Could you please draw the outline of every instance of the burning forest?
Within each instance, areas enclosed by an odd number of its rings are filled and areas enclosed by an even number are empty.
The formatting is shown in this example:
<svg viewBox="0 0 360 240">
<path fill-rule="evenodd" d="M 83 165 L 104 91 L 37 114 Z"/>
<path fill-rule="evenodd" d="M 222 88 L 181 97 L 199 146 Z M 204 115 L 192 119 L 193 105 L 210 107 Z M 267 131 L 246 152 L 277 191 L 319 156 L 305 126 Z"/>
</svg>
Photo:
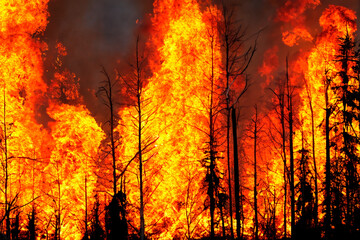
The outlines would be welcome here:
<svg viewBox="0 0 360 240">
<path fill-rule="evenodd" d="M 27 239 L 67 240 L 204 239 L 360 239 L 360 43 L 358 35 L 360 4 L 357 0 L 259 0 L 255 1 L 187 0 L 120 1 L 108 0 L 0 0 L 0 152 L 0 239 L 14 240 Z"/>
</svg>

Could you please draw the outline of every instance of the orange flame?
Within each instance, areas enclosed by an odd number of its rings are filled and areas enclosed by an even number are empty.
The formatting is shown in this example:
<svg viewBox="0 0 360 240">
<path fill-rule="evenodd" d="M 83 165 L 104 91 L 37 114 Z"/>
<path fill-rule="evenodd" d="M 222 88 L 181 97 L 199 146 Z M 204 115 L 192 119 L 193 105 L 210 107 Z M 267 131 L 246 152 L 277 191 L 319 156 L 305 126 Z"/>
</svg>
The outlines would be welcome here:
<svg viewBox="0 0 360 240">
<path fill-rule="evenodd" d="M 210 28 L 215 29 L 214 20 L 220 18 L 219 10 L 211 6 L 202 11 L 196 1 L 191 0 L 175 1 L 155 1 L 153 21 L 155 28 L 154 36 L 160 36 L 152 41 L 157 47 L 160 65 L 152 67 L 155 71 L 147 86 L 143 89 L 144 99 L 150 99 L 145 111 L 150 112 L 149 108 L 156 109 L 156 113 L 143 123 L 147 125 L 147 135 L 157 139 L 152 152 L 146 155 L 149 160 L 145 161 L 145 220 L 148 234 L 157 234 L 162 239 L 168 239 L 176 236 L 201 237 L 208 231 L 209 212 L 203 210 L 203 204 L 206 198 L 203 182 L 206 173 L 200 162 L 204 157 L 204 152 L 201 146 L 206 144 L 207 138 L 203 131 L 208 130 L 208 111 L 206 107 L 209 100 L 209 78 L 211 71 L 211 56 L 214 55 L 214 78 L 219 85 L 221 57 L 217 33 Z M 136 114 L 135 108 L 128 108 L 121 111 L 122 123 L 125 127 L 121 134 L 123 138 L 124 146 L 121 152 L 125 160 L 135 156 L 137 146 L 136 131 L 132 125 L 133 119 Z M 133 204 L 138 204 L 139 190 L 137 177 L 138 165 L 133 164 L 126 178 L 132 187 L 128 189 L 129 201 Z M 139 212 L 131 212 L 132 219 L 138 223 Z M 215 47 L 211 50 L 211 31 L 214 32 Z M 166 15 L 166 21 L 162 20 Z"/>
</svg>

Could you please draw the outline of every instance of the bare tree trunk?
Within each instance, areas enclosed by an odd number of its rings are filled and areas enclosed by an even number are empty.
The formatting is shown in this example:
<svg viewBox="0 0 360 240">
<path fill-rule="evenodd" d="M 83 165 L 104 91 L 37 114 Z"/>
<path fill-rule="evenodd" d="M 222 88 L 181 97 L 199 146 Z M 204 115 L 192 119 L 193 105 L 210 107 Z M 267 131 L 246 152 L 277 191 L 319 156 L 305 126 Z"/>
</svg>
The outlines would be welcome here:
<svg viewBox="0 0 360 240">
<path fill-rule="evenodd" d="M 117 183 L 116 170 L 116 159 L 115 150 L 114 131 L 114 112 L 112 100 L 112 88 L 110 78 L 108 78 L 109 90 L 109 95 L 110 115 L 110 134 L 111 148 L 113 168 L 113 193 L 115 197 L 117 191 L 116 187 Z"/>
<path fill-rule="evenodd" d="M 273 223 L 272 221 L 273 225 L 272 229 L 273 231 L 273 239 L 276 239 L 276 231 L 277 233 L 276 228 L 276 189 L 274 186 L 274 193 L 273 202 L 274 206 L 273 219 Z"/>
<path fill-rule="evenodd" d="M 10 208 L 8 196 L 8 184 L 9 179 L 8 166 L 8 145 L 7 138 L 8 138 L 7 134 L 6 117 L 6 85 L 4 80 L 4 87 L 3 92 L 4 96 L 3 105 L 3 121 L 4 141 L 4 145 L 5 165 L 5 177 L 4 182 L 5 206 L 6 235 L 7 239 L 10 239 Z"/>
<path fill-rule="evenodd" d="M 89 238 L 88 225 L 88 206 L 87 199 L 88 201 L 87 197 L 88 199 L 87 192 L 87 173 L 86 171 L 85 173 L 85 179 L 84 183 L 85 187 L 84 185 L 85 193 L 85 217 L 84 221 L 85 229 L 85 238 L 87 239 Z M 87 167 L 86 165 L 86 170 L 87 172 Z"/>
<path fill-rule="evenodd" d="M 232 108 L 232 119 L 233 139 L 233 143 L 234 163 L 234 167 L 235 195 L 235 200 L 236 220 L 236 226 L 237 238 L 240 238 L 241 234 L 240 235 L 241 227 L 240 214 L 240 210 L 239 201 L 240 203 L 239 194 L 239 170 L 238 155 L 237 136 L 237 132 L 236 115 L 235 110 L 236 109 Z"/>
<path fill-rule="evenodd" d="M 57 240 L 62 239 L 60 238 L 61 234 L 61 183 L 60 173 L 59 173 L 60 171 L 58 162 L 56 162 L 57 178 L 58 197 L 57 208 L 55 211 L 55 234 L 54 239 Z"/>
<path fill-rule="evenodd" d="M 230 233 L 231 239 L 234 239 L 233 222 L 233 213 L 232 192 L 231 175 L 231 171 L 230 152 L 230 114 L 231 116 L 230 100 L 228 95 L 226 99 L 227 105 L 227 137 L 226 141 L 227 147 L 227 157 L 228 173 L 228 177 L 229 205 L 230 225 Z M 228 85 L 228 81 L 227 79 L 227 83 Z"/>
<path fill-rule="evenodd" d="M 233 213 L 232 192 L 231 175 L 231 171 L 230 152 L 230 114 L 231 116 L 230 100 L 228 96 L 226 100 L 227 104 L 227 140 L 226 138 L 227 144 L 227 155 L 228 175 L 229 203 L 230 225 L 230 233 L 231 239 L 234 239 L 233 222 Z M 227 79 L 227 83 L 228 85 L 228 81 Z"/>
<path fill-rule="evenodd" d="M 210 150 L 210 181 L 209 185 L 210 199 L 210 205 L 211 227 L 211 231 L 210 238 L 214 240 L 215 233 L 214 235 L 215 220 L 214 222 L 215 202 L 215 193 L 214 189 L 215 171 L 215 151 L 214 147 L 215 143 L 214 134 L 214 127 L 213 104 L 214 98 L 213 100 L 214 94 L 214 40 L 215 42 L 214 36 L 211 36 L 211 48 L 212 52 L 211 61 L 211 83 L 210 102 L 209 117 L 210 127 L 209 125 L 210 131 L 209 138 Z"/>
<path fill-rule="evenodd" d="M 235 18 L 234 15 L 235 10 L 227 5 L 226 1 L 222 1 L 222 8 L 223 20 L 220 33 L 223 43 L 223 48 L 225 52 L 225 63 L 226 85 L 225 93 L 226 97 L 227 130 L 227 154 L 228 176 L 229 209 L 230 221 L 230 233 L 231 239 L 234 239 L 233 212 L 232 183 L 231 174 L 232 169 L 230 158 L 230 133 L 231 109 L 239 100 L 241 96 L 245 93 L 248 88 L 248 79 L 245 77 L 245 84 L 241 92 L 231 100 L 230 95 L 231 86 L 238 80 L 240 80 L 240 76 L 244 74 L 250 63 L 256 49 L 256 40 L 254 45 L 243 52 L 244 48 L 244 40 L 245 32 Z M 239 187 L 237 191 L 237 196 L 239 196 Z M 235 211 L 239 211 L 239 207 L 238 209 Z M 240 227 L 238 222 L 238 227 Z M 238 198 L 237 202 L 239 202 Z"/>
<path fill-rule="evenodd" d="M 225 45 L 225 50 L 226 58 L 225 56 L 226 84 L 226 100 L 227 122 L 227 154 L 228 180 L 229 202 L 230 224 L 230 229 L 231 239 L 234 239 L 233 223 L 232 194 L 231 174 L 230 153 L 230 116 L 231 112 L 230 105 L 230 94 L 229 96 L 230 88 L 230 68 L 229 64 L 230 60 L 230 46 L 228 33 L 227 29 L 225 29 L 224 39 Z M 224 22 L 225 28 L 229 27 L 227 12 L 225 5 L 223 5 Z"/>
<path fill-rule="evenodd" d="M 287 87 L 288 99 L 289 119 L 289 134 L 290 166 L 290 184 L 291 204 L 291 235 L 293 240 L 295 236 L 296 235 L 295 230 L 295 202 L 294 181 L 294 163 L 293 142 L 293 124 L 292 95 L 289 82 L 288 67 L 288 60 L 286 57 L 286 73 Z"/>
<path fill-rule="evenodd" d="M 141 100 L 142 90 L 141 71 L 139 61 L 138 45 L 139 43 L 139 36 L 137 37 L 136 50 L 136 55 L 137 87 L 137 100 L 138 122 L 138 151 L 139 161 L 140 193 L 140 239 L 143 240 L 145 239 L 145 228 L 144 211 L 143 190 L 143 170 L 142 149 L 142 98 Z"/>
<path fill-rule="evenodd" d="M 283 168 L 284 188 L 284 234 L 284 238 L 288 237 L 287 236 L 287 187 L 287 164 L 286 157 L 287 159 L 286 152 L 286 139 L 285 120 L 285 94 L 283 91 L 280 96 L 280 108 L 281 114 L 280 119 L 281 117 L 282 135 L 282 144 L 283 164 Z"/>
<path fill-rule="evenodd" d="M 99 91 L 102 91 L 106 93 L 106 104 L 109 108 L 110 112 L 110 117 L 109 121 L 110 125 L 110 137 L 111 149 L 113 177 L 113 196 L 115 196 L 117 192 L 117 187 L 116 164 L 115 141 L 114 137 L 115 121 L 114 107 L 113 98 L 113 85 L 110 77 L 105 68 L 104 66 L 101 72 L 105 75 L 106 79 L 106 83 L 107 87 L 101 87 Z"/>
<path fill-rule="evenodd" d="M 58 194 L 59 192 L 58 200 L 59 198 L 58 203 L 58 214 L 57 218 L 58 224 L 58 239 L 60 240 L 61 238 L 61 185 L 59 180 L 58 182 Z M 59 178 L 60 180 L 60 177 Z"/>
<path fill-rule="evenodd" d="M 315 210 L 314 208 L 315 216 L 315 227 L 317 230 L 318 226 L 318 175 L 316 161 L 315 133 L 315 129 L 314 112 L 312 102 L 312 98 L 310 90 L 307 84 L 306 82 L 306 85 L 309 102 L 310 111 L 311 115 L 311 119 L 312 137 L 312 150 L 313 158 L 314 172 L 315 178 L 314 176 L 315 186 Z"/>
<path fill-rule="evenodd" d="M 330 118 L 331 110 L 329 104 L 329 98 L 328 94 L 329 86 L 329 79 L 327 79 L 326 87 L 325 92 L 326 116 L 325 121 L 326 143 L 326 155 L 325 176 L 325 238 L 326 240 L 330 239 L 330 234 L 331 212 L 330 205 L 331 201 L 330 200 L 331 196 L 330 187 L 330 174 L 331 176 L 330 167 Z"/>
<path fill-rule="evenodd" d="M 254 201 L 255 219 L 254 227 L 255 229 L 255 240 L 258 240 L 258 216 L 257 197 L 257 157 L 256 159 L 257 153 L 257 138 L 258 128 L 257 124 L 258 120 L 257 111 L 257 107 L 255 104 L 255 120 L 253 121 L 254 123 Z"/>
</svg>

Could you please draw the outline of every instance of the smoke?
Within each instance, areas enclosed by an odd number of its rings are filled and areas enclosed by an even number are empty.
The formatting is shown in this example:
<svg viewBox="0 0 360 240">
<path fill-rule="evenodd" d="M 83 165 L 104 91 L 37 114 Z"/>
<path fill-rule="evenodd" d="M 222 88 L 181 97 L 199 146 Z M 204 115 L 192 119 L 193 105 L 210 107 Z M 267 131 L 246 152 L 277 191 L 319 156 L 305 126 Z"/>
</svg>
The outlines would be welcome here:
<svg viewBox="0 0 360 240">
<path fill-rule="evenodd" d="M 134 0 L 79 0 L 75 1 L 71 0 L 53 0 L 49 2 L 49 22 L 44 37 L 49 47 L 46 65 L 48 70 L 47 81 L 49 82 L 53 75 L 53 66 L 56 56 L 56 51 L 55 47 L 57 42 L 61 42 L 67 49 L 68 55 L 63 58 L 63 66 L 80 78 L 80 93 L 83 97 L 88 108 L 94 115 L 101 115 L 103 110 L 100 102 L 94 95 L 104 77 L 100 72 L 103 65 L 109 73 L 113 73 L 118 61 L 128 55 L 135 45 L 136 32 L 138 29 L 137 20 L 142 20 L 151 10 L 152 1 Z"/>
</svg>

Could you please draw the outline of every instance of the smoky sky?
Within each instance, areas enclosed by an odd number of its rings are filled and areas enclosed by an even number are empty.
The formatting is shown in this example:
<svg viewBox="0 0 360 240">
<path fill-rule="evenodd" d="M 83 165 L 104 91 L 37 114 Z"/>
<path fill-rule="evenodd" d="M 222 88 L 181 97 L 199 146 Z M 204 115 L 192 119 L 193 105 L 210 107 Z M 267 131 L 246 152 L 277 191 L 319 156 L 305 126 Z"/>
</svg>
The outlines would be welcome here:
<svg viewBox="0 0 360 240">
<path fill-rule="evenodd" d="M 153 0 L 49 0 L 49 23 L 44 36 L 49 46 L 48 61 L 52 62 L 51 54 L 54 54 L 55 44 L 60 41 L 67 49 L 68 54 L 63 60 L 63 65 L 80 78 L 80 92 L 83 97 L 88 108 L 95 115 L 100 114 L 101 104 L 99 100 L 94 97 L 94 93 L 98 88 L 104 77 L 100 72 L 103 65 L 110 73 L 119 61 L 125 61 L 134 49 L 136 36 L 139 32 L 139 25 L 136 21 L 147 22 L 152 11 Z M 286 55 L 293 54 L 299 49 L 286 47 L 281 40 L 281 29 L 289 25 L 275 20 L 277 11 L 287 0 L 224 0 L 236 9 L 237 19 L 246 30 L 246 34 L 250 37 L 246 43 L 250 46 L 257 38 L 257 50 L 248 72 L 253 83 L 246 96 L 254 102 L 264 97 L 264 92 L 256 91 L 264 80 L 260 77 L 257 71 L 262 62 L 266 50 L 277 44 L 284 60 Z M 339 5 L 351 8 L 356 11 L 359 19 L 360 5 L 359 0 L 323 0 L 317 8 L 305 12 L 307 24 L 312 26 L 312 34 L 316 35 L 316 33 L 321 31 L 318 21 L 322 11 L 330 4 Z M 299 48 L 304 46 L 299 44 Z M 49 67 L 52 63 L 47 63 Z M 51 74 L 47 77 L 51 78 Z"/>
<path fill-rule="evenodd" d="M 285 75 L 286 56 L 290 61 L 297 58 L 301 51 L 308 51 L 314 47 L 314 42 L 306 42 L 300 40 L 298 46 L 288 47 L 282 41 L 282 31 L 292 29 L 297 19 L 294 19 L 294 22 L 283 22 L 278 20 L 277 16 L 279 9 L 283 7 L 287 2 L 298 2 L 302 0 L 258 0 L 252 1 L 238 1 L 238 8 L 239 18 L 241 22 L 247 28 L 247 35 L 251 35 L 259 31 L 257 38 L 256 52 L 247 72 L 251 81 L 251 86 L 244 97 L 246 104 L 242 104 L 244 108 L 253 109 L 254 104 L 266 106 L 266 102 L 270 101 L 272 94 L 264 85 L 265 77 L 260 76 L 258 72 L 266 55 L 267 50 L 274 47 L 278 48 L 279 67 L 274 74 L 274 78 L 283 78 Z M 304 24 L 315 40 L 322 30 L 319 24 L 319 19 L 323 11 L 330 5 L 336 5 L 346 7 L 356 11 L 357 17 L 358 32 L 359 34 L 360 4 L 360 0 L 321 0 L 321 4 L 313 8 L 309 8 L 299 17 L 304 19 Z M 245 115 L 245 118 L 250 117 Z"/>
<path fill-rule="evenodd" d="M 97 110 L 101 108 L 100 101 L 94 97 L 94 93 L 98 88 L 104 77 L 100 72 L 103 65 L 110 72 L 112 72 L 118 60 L 125 58 L 134 47 L 135 39 L 138 29 L 136 22 L 145 18 L 152 10 L 152 0 L 51 0 L 49 3 L 49 22 L 44 37 L 49 46 L 47 67 L 50 72 L 48 75 L 48 81 L 51 80 L 51 65 L 54 61 L 56 53 L 55 48 L 56 43 L 60 42 L 67 48 L 68 55 L 63 58 L 63 66 L 75 74 L 80 80 L 80 92 L 83 97 L 88 108 L 94 115 L 99 114 Z"/>
</svg>

